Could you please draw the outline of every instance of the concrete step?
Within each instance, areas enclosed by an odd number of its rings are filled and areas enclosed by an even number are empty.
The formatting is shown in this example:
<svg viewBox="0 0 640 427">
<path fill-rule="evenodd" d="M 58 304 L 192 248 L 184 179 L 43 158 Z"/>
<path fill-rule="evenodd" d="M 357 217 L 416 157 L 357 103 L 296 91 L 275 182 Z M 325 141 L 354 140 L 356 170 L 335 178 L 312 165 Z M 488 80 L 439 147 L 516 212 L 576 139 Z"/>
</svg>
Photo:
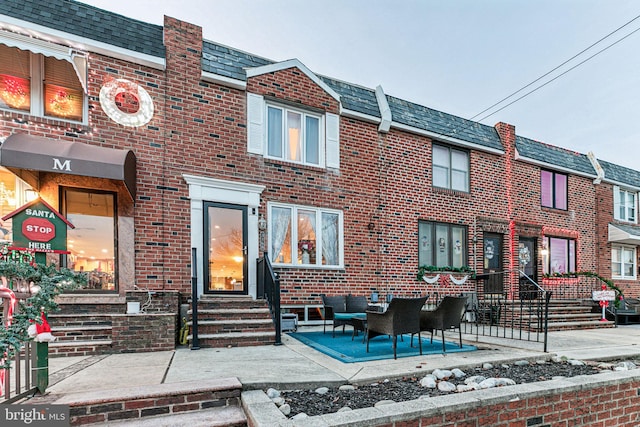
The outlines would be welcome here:
<svg viewBox="0 0 640 427">
<path fill-rule="evenodd" d="M 204 334 L 231 333 L 268 332 L 273 331 L 273 322 L 269 319 L 256 319 L 238 320 L 235 319 L 231 320 L 199 320 L 198 323 L 199 333 Z M 188 326 L 192 327 L 192 322 L 188 322 Z"/>
<path fill-rule="evenodd" d="M 237 411 L 219 412 L 212 414 L 208 409 L 232 407 L 239 408 L 242 385 L 236 377 L 207 380 L 150 385 L 134 387 L 72 393 L 61 396 L 50 404 L 70 405 L 70 425 L 112 425 L 124 422 L 129 423 L 123 425 L 139 425 L 135 422 L 152 422 L 147 425 L 171 425 L 169 424 L 160 424 L 170 418 L 175 421 L 175 416 L 184 416 L 186 420 L 197 419 L 200 411 L 207 411 L 206 416 L 216 415 L 237 415 Z M 174 422 L 173 425 L 191 425 L 191 423 Z M 193 417 L 186 417 L 189 412 Z M 246 424 L 230 424 L 234 426 Z"/>
</svg>

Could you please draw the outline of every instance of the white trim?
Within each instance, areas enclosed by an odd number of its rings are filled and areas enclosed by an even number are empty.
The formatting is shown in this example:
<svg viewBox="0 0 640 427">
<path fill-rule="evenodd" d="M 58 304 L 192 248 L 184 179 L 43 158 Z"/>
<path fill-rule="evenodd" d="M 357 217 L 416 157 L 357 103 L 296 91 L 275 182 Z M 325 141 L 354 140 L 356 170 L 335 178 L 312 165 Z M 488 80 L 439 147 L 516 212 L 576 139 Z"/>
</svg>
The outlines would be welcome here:
<svg viewBox="0 0 640 427">
<path fill-rule="evenodd" d="M 424 136 L 434 139 L 440 142 L 450 143 L 450 144 L 469 148 L 494 154 L 503 155 L 505 154 L 504 150 L 500 150 L 455 138 L 443 135 L 437 133 L 416 128 L 395 122 L 392 122 L 391 126 L 397 129 Z"/>
<path fill-rule="evenodd" d="M 114 46 L 109 44 L 67 33 L 29 22 L 16 19 L 5 15 L 0 17 L 0 29 L 5 29 L 20 33 L 26 33 L 31 36 L 55 43 L 66 45 L 78 50 L 92 52 L 104 55 L 161 70 L 165 70 L 165 58 L 161 57 L 157 57 Z"/>
<path fill-rule="evenodd" d="M 381 115 L 381 121 L 378 130 L 381 132 L 386 133 L 389 131 L 392 121 L 392 113 L 385 94 L 381 85 L 378 85 L 375 90 L 376 98 Z"/>
<path fill-rule="evenodd" d="M 248 272 L 247 276 L 248 294 L 255 299 L 257 297 L 256 266 L 254 260 L 258 258 L 259 250 L 258 211 L 260 203 L 260 196 L 266 186 L 233 181 L 228 181 L 193 175 L 183 174 L 183 178 L 189 187 L 189 197 L 191 201 L 191 247 L 196 248 L 197 257 L 199 261 L 197 267 L 198 284 L 197 282 L 198 295 L 202 295 L 204 291 L 204 265 L 203 260 L 204 246 L 203 237 L 204 233 L 203 214 L 203 201 L 210 201 L 247 206 L 247 252 Z"/>
<path fill-rule="evenodd" d="M 608 224 L 608 242 L 612 242 L 624 244 L 624 243 L 634 245 L 640 245 L 640 237 L 629 233 L 620 228 L 619 228 L 612 224 Z"/>
<path fill-rule="evenodd" d="M 576 175 L 593 179 L 597 179 L 597 176 L 578 171 L 560 166 L 558 165 L 540 161 L 526 157 L 521 156 L 516 152 L 515 159 L 540 166 L 550 170 L 569 173 L 573 175 Z"/>
<path fill-rule="evenodd" d="M 208 72 L 202 71 L 201 77 L 203 81 L 210 82 L 218 84 L 236 89 L 242 90 L 246 90 L 247 83 L 245 81 L 234 79 L 217 74 Z"/>
<path fill-rule="evenodd" d="M 247 78 L 249 78 L 264 74 L 275 72 L 291 68 L 298 68 L 315 83 L 331 96 L 339 102 L 340 102 L 340 95 L 332 89 L 325 83 L 321 80 L 301 62 L 297 59 L 289 59 L 289 60 L 252 68 L 245 68 Z"/>
<path fill-rule="evenodd" d="M 605 176 L 605 172 L 604 170 L 598 161 L 593 152 L 589 151 L 587 154 L 587 156 L 595 170 L 597 175 L 597 178 L 592 182 L 595 184 L 600 184 L 602 180 L 603 180 Z"/>
<path fill-rule="evenodd" d="M 377 117 L 351 110 L 340 108 L 340 115 L 349 118 L 360 120 L 368 123 L 379 124 L 381 123 L 381 119 Z"/>
<path fill-rule="evenodd" d="M 604 182 L 608 183 L 615 186 L 619 186 L 629 190 L 630 191 L 640 192 L 640 187 L 633 186 L 626 183 L 621 182 L 610 179 L 604 179 Z"/>
</svg>

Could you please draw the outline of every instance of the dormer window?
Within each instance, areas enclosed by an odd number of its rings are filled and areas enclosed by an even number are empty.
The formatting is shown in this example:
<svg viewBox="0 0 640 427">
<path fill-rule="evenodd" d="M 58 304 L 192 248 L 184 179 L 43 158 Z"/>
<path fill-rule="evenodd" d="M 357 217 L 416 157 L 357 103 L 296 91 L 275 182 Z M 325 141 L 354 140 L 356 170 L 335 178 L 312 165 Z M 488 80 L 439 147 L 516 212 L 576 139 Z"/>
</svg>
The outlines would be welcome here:
<svg viewBox="0 0 640 427">
<path fill-rule="evenodd" d="M 316 166 L 320 166 L 320 141 L 325 138 L 321 130 L 322 117 L 318 115 L 274 105 L 267 105 L 267 156 L 274 158 Z"/>
<path fill-rule="evenodd" d="M 339 144 L 339 115 L 301 107 L 293 107 L 271 101 L 265 101 L 264 97 L 256 94 L 247 93 L 247 104 L 248 152 L 262 155 L 267 158 L 275 159 L 305 165 L 324 168 L 339 168 L 340 159 Z"/>
</svg>

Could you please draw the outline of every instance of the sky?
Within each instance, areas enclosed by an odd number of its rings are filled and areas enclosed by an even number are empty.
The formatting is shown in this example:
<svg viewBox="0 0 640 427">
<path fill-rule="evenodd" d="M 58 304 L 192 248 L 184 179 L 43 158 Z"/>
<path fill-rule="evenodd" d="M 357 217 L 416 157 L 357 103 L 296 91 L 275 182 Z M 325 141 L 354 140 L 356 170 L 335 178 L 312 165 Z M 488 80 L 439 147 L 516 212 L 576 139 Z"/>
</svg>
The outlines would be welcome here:
<svg viewBox="0 0 640 427">
<path fill-rule="evenodd" d="M 313 72 L 372 89 L 381 84 L 386 94 L 488 125 L 505 122 L 515 126 L 518 135 L 582 153 L 593 152 L 597 158 L 640 171 L 640 30 L 640 2 L 634 0 L 228 0 L 82 0 L 88 4 L 146 22 L 162 25 L 164 14 L 202 27 L 204 38 L 275 61 L 297 58 Z M 547 76 L 490 110 L 485 110 L 549 72 Z M 615 33 L 551 73 L 556 68 L 613 32 Z M 541 85 L 545 85 L 510 105 L 506 105 Z"/>
</svg>

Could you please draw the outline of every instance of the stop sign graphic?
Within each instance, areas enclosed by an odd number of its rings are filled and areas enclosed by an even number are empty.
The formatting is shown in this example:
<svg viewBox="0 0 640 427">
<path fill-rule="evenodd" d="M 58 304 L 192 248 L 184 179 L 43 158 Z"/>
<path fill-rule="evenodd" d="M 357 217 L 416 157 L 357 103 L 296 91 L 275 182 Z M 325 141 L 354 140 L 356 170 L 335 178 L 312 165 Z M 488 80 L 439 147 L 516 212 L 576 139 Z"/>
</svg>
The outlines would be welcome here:
<svg viewBox="0 0 640 427">
<path fill-rule="evenodd" d="M 27 218 L 22 225 L 22 233 L 27 239 L 38 242 L 47 242 L 51 240 L 55 237 L 55 227 L 49 220 L 42 218 Z"/>
</svg>

